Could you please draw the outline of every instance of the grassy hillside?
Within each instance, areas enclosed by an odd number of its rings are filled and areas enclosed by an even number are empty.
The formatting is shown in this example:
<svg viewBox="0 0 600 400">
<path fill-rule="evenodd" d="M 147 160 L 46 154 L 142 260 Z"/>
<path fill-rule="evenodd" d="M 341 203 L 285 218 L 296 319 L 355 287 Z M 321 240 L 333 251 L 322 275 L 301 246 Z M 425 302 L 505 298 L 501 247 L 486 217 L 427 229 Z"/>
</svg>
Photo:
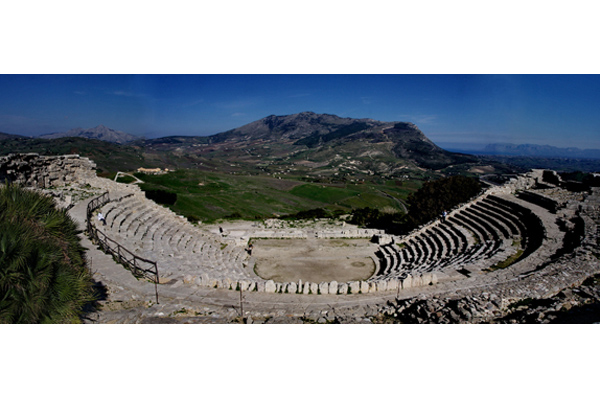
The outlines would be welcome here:
<svg viewBox="0 0 600 400">
<path fill-rule="evenodd" d="M 235 175 L 195 170 L 178 170 L 168 174 L 156 176 L 141 174 L 135 174 L 146 183 L 141 187 L 146 190 L 161 190 L 177 194 L 176 203 L 168 206 L 174 211 L 191 219 L 209 222 L 224 218 L 232 217 L 248 219 L 260 219 L 291 214 L 321 207 L 330 211 L 349 212 L 354 208 L 371 207 L 392 209 L 403 211 L 402 200 L 420 187 L 420 183 L 415 181 L 401 183 L 396 181 L 384 181 L 380 183 L 355 183 L 335 184 L 307 183 L 297 179 L 280 179 L 264 176 Z"/>
</svg>

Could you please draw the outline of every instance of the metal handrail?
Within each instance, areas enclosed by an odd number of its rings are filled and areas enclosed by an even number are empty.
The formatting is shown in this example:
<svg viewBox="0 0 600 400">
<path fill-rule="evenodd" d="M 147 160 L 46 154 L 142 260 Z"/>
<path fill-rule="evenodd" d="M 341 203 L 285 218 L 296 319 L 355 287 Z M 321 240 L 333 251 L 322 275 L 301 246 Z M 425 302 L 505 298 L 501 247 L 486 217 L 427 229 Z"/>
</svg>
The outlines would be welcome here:
<svg viewBox="0 0 600 400">
<path fill-rule="evenodd" d="M 88 203 L 87 210 L 87 229 L 90 239 L 97 242 L 105 252 L 111 255 L 137 278 L 146 278 L 155 284 L 156 303 L 159 304 L 157 286 L 159 282 L 159 278 L 157 262 L 140 257 L 136 255 L 100 230 L 92 224 L 93 212 L 110 201 L 109 192 L 106 192 L 101 195 L 93 199 Z M 138 263 L 144 263 L 149 264 L 149 268 L 142 268 Z"/>
</svg>

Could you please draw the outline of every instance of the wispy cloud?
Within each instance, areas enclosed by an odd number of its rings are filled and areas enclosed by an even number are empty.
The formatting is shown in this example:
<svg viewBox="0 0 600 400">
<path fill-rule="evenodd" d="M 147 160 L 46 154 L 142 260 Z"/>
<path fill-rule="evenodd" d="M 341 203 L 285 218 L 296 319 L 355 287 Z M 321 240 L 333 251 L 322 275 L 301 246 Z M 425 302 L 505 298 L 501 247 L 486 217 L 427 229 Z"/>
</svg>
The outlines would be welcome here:
<svg viewBox="0 0 600 400">
<path fill-rule="evenodd" d="M 418 125 L 419 124 L 435 124 L 438 116 L 434 114 L 403 114 L 398 116 L 401 120 L 414 123 Z"/>
<path fill-rule="evenodd" d="M 372 104 L 374 101 L 374 97 L 370 96 L 363 96 L 359 98 L 362 100 L 362 104 Z"/>
<path fill-rule="evenodd" d="M 306 97 L 311 95 L 311 93 L 296 93 L 298 94 L 293 94 L 288 96 L 288 98 L 295 98 Z"/>
<path fill-rule="evenodd" d="M 191 107 L 200 104 L 204 103 L 206 101 L 203 99 L 199 99 L 197 100 L 182 104 L 182 107 Z"/>
<path fill-rule="evenodd" d="M 121 90 L 116 90 L 109 93 L 118 96 L 133 97 L 137 95 L 132 92 Z"/>
<path fill-rule="evenodd" d="M 232 114 L 231 113 L 231 117 L 235 117 L 234 118 L 238 117 L 242 117 L 246 115 L 246 113 L 237 112 Z"/>
<path fill-rule="evenodd" d="M 223 109 L 243 109 L 255 106 L 261 102 L 257 99 L 244 99 L 242 100 L 235 100 L 223 102 L 218 102 L 214 104 L 217 107 Z"/>
</svg>

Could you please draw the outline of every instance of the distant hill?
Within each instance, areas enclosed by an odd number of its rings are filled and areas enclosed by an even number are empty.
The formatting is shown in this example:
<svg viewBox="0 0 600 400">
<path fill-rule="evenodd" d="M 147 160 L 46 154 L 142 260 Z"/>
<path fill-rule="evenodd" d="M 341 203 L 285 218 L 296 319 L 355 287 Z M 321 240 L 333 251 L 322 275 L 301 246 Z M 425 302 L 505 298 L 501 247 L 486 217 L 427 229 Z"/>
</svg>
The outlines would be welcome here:
<svg viewBox="0 0 600 400">
<path fill-rule="evenodd" d="M 0 132 L 0 140 L 8 139 L 21 138 L 25 138 L 25 136 L 11 134 Z"/>
<path fill-rule="evenodd" d="M 103 125 L 99 125 L 96 127 L 87 129 L 75 128 L 68 131 L 41 135 L 40 138 L 45 139 L 53 139 L 65 137 L 80 137 L 90 139 L 95 139 L 115 143 L 122 144 L 141 139 L 140 137 L 127 133 L 110 129 Z"/>
<path fill-rule="evenodd" d="M 54 139 L 49 139 L 18 137 L 14 137 L 4 139 L 0 138 L 0 156 L 12 153 L 37 153 L 44 155 L 78 154 L 84 157 L 88 157 L 94 161 L 97 165 L 99 173 L 108 172 L 115 172 L 119 170 L 134 170 L 140 167 L 151 167 L 162 166 L 162 164 L 153 163 L 152 160 L 146 160 L 141 150 L 132 146 L 124 145 L 93 139 L 88 139 L 81 137 L 66 137 Z"/>
<path fill-rule="evenodd" d="M 600 159 L 600 149 L 581 149 L 572 147 L 568 148 L 562 148 L 546 145 L 524 144 L 519 145 L 515 144 L 497 143 L 488 145 L 482 150 L 477 152 L 477 154 L 512 156 L 537 157 L 546 158 L 562 158 L 585 159 Z"/>
<path fill-rule="evenodd" d="M 450 165 L 477 161 L 476 157 L 449 152 L 438 147 L 421 132 L 416 125 L 408 122 L 385 122 L 368 119 L 344 118 L 328 114 L 317 114 L 313 112 L 304 112 L 296 114 L 279 116 L 272 115 L 237 128 L 210 136 L 193 138 L 176 137 L 147 140 L 144 145 L 146 149 L 150 149 L 225 158 L 234 161 L 252 163 L 281 163 L 285 161 L 300 163 L 318 163 L 324 168 L 328 166 L 338 168 L 344 162 L 364 160 L 364 165 L 370 165 L 370 169 L 379 172 L 392 168 L 391 164 L 411 165 L 431 169 L 441 169 Z M 350 169 L 358 167 L 347 165 Z"/>
</svg>

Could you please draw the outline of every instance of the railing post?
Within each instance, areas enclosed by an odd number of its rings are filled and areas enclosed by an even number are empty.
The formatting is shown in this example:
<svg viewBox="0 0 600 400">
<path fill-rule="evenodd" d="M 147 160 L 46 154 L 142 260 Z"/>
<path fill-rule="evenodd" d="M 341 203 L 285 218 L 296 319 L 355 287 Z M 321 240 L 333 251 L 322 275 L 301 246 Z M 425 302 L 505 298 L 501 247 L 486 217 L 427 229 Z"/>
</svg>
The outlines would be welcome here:
<svg viewBox="0 0 600 400">
<path fill-rule="evenodd" d="M 159 278 L 157 266 L 156 262 L 154 262 L 155 272 L 155 277 L 154 281 L 155 285 L 155 289 L 156 303 L 159 304 L 158 293 L 157 287 Z"/>
</svg>

